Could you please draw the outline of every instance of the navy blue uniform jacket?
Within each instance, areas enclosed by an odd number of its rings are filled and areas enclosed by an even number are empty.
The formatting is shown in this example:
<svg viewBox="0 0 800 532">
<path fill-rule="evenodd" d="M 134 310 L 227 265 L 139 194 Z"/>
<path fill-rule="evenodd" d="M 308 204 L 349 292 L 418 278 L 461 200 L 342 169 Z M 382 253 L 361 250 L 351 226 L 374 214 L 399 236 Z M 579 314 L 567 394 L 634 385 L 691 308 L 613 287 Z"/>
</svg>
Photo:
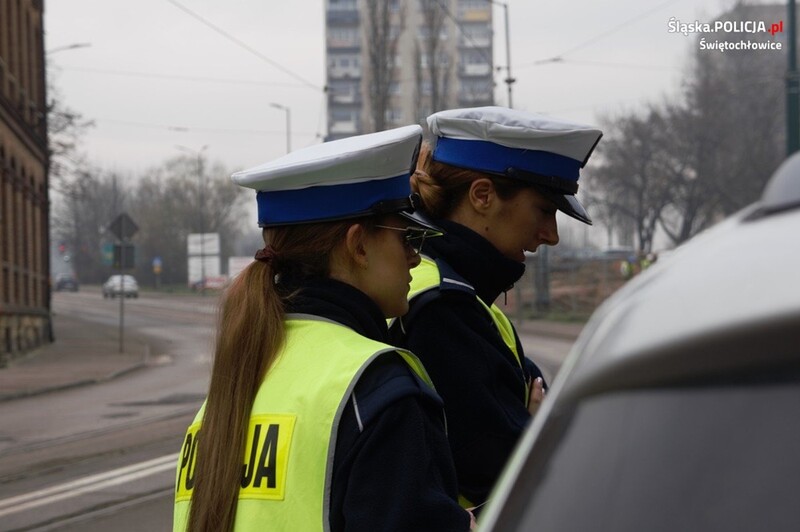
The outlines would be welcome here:
<svg viewBox="0 0 800 532">
<path fill-rule="evenodd" d="M 476 506 L 484 503 L 530 418 L 525 401 L 525 386 L 534 378 L 543 376 L 538 367 L 527 358 L 522 369 L 511 350 L 506 346 L 489 315 L 475 298 L 479 297 L 488 306 L 522 276 L 525 265 L 506 258 L 486 239 L 462 225 L 444 220 L 435 220 L 436 224 L 445 229 L 446 235 L 426 241 L 425 254 L 435 260 L 443 273 L 459 282 L 440 286 L 437 295 L 421 299 L 422 304 L 412 302 L 410 311 L 403 319 L 406 338 L 399 337 L 399 326 L 392 329 L 394 345 L 405 346 L 422 360 L 445 404 L 449 440 L 456 467 L 460 493 Z M 523 350 L 515 331 L 517 351 L 523 357 Z"/>
<path fill-rule="evenodd" d="M 356 385 L 340 420 L 335 448 L 331 493 L 331 530 L 335 532 L 372 531 L 395 531 L 466 532 L 469 528 L 469 515 L 458 506 L 456 476 L 445 433 L 441 397 L 420 381 L 398 354 L 388 353 L 380 357 L 365 370 Z M 371 339 L 388 343 L 386 320 L 375 303 L 363 293 L 349 285 L 330 279 L 305 280 L 286 289 L 300 291 L 289 299 L 286 312 L 311 314 L 338 322 Z M 325 355 L 324 346 L 320 347 L 320 357 Z"/>
</svg>

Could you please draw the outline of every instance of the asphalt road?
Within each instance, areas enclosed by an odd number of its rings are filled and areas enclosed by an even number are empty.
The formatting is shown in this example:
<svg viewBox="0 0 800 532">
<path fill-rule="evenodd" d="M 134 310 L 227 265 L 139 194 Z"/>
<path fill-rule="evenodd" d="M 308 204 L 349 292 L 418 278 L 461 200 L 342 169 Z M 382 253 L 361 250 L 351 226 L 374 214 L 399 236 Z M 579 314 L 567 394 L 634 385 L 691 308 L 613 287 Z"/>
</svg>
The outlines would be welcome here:
<svg viewBox="0 0 800 532">
<path fill-rule="evenodd" d="M 171 528 L 173 471 L 184 432 L 201 401 L 207 384 L 215 311 L 215 297 L 167 297 L 143 293 L 139 299 L 125 301 L 125 326 L 148 334 L 157 346 L 149 367 L 105 383 L 11 401 L 2 405 L 4 431 L 14 433 L 13 441 L 0 441 L 0 531 L 45 530 L 94 532 L 113 530 L 118 532 L 164 530 Z M 57 312 L 77 313 L 84 319 L 110 325 L 118 323 L 119 301 L 101 299 L 99 292 L 84 289 L 80 292 L 57 294 L 53 305 Z M 561 338 L 523 334 L 521 338 L 527 355 L 536 360 L 550 383 L 573 342 Z"/>
</svg>

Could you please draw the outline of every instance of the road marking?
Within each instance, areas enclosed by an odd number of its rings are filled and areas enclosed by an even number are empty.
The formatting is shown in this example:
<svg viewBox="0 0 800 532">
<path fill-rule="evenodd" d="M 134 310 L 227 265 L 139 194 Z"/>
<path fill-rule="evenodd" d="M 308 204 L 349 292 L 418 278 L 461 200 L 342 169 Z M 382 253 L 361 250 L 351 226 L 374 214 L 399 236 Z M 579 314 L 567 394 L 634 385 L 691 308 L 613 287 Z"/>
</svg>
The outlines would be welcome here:
<svg viewBox="0 0 800 532">
<path fill-rule="evenodd" d="M 0 500 L 0 517 L 24 511 L 106 488 L 114 486 L 176 468 L 179 452 L 158 458 L 123 467 L 28 493 Z"/>
</svg>

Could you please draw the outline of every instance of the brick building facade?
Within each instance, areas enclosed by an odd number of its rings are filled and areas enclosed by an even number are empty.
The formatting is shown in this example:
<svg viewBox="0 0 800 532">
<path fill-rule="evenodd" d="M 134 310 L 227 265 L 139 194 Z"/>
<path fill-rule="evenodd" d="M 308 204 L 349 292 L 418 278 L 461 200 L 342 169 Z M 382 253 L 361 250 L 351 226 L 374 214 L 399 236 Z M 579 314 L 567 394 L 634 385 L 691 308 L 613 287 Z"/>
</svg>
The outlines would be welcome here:
<svg viewBox="0 0 800 532">
<path fill-rule="evenodd" d="M 50 313 L 48 160 L 46 109 L 46 86 L 44 41 L 43 0 L 0 0 L 0 366 L 15 356 L 52 339 Z"/>
</svg>

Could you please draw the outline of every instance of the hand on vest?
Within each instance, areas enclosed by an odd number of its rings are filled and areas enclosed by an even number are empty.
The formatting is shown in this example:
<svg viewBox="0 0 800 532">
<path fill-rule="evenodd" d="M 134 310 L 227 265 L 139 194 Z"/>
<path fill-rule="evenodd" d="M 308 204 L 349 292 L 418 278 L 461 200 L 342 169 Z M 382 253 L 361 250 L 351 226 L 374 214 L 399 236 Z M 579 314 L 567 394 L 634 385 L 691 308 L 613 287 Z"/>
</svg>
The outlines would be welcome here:
<svg viewBox="0 0 800 532">
<path fill-rule="evenodd" d="M 531 416 L 535 415 L 545 396 L 545 392 L 543 386 L 543 381 L 541 377 L 538 377 L 531 382 L 530 387 L 528 410 Z"/>
</svg>

